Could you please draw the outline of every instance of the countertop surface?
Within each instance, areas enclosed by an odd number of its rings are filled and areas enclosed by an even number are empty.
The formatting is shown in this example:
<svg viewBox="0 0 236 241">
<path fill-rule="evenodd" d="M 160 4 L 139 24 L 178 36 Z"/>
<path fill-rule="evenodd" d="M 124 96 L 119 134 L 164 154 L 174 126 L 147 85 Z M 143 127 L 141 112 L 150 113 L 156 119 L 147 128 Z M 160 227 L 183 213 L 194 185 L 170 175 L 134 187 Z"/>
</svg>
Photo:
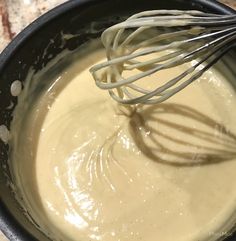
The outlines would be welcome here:
<svg viewBox="0 0 236 241">
<path fill-rule="evenodd" d="M 63 0 L 0 0 L 0 53 L 6 46 L 14 37 L 17 34 L 35 19 L 49 10 L 58 5 L 67 1 Z M 236 9 L 236 0 L 222 0 L 220 1 Z M 7 240 L 0 231 L 0 241 L 5 241 Z M 70 0 L 73 1 L 75 0 Z"/>
</svg>

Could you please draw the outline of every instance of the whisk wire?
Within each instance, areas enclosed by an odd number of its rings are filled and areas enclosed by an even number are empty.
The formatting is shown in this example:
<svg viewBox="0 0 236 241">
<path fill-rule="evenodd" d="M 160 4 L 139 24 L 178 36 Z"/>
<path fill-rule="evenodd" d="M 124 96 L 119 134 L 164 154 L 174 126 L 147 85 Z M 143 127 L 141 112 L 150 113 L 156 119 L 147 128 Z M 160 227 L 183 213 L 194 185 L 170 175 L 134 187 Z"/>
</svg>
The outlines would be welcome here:
<svg viewBox="0 0 236 241">
<path fill-rule="evenodd" d="M 127 104 L 150 104 L 159 103 L 169 98 L 186 87 L 198 78 L 213 65 L 226 53 L 235 45 L 236 35 L 236 15 L 229 15 L 209 14 L 194 10 L 190 11 L 172 10 L 153 10 L 135 14 L 125 21 L 112 26 L 103 32 L 101 39 L 106 49 L 107 61 L 92 67 L 90 70 L 98 87 L 109 91 L 111 97 L 120 103 Z M 160 86 L 158 86 L 153 90 L 148 90 L 138 85 L 138 80 L 163 70 L 167 70 L 180 65 L 186 65 L 186 69 L 178 75 Z M 132 74 L 128 76 L 124 76 L 127 71 Z M 144 56 L 148 60 L 143 60 Z"/>
</svg>

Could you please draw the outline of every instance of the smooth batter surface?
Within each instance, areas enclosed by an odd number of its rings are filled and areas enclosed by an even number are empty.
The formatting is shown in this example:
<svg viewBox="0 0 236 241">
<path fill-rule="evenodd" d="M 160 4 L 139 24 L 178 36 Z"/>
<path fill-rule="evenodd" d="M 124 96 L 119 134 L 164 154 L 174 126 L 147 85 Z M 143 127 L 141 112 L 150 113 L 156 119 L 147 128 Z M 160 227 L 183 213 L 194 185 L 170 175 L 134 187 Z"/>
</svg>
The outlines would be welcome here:
<svg viewBox="0 0 236 241">
<path fill-rule="evenodd" d="M 104 54 L 100 50 L 80 53 L 75 62 L 55 75 L 45 74 L 41 78 L 48 78 L 49 87 L 40 89 L 39 94 L 34 96 L 35 101 L 31 102 L 34 91 L 30 91 L 33 85 L 24 89 L 24 93 L 19 97 L 19 104 L 12 126 L 12 131 L 20 131 L 21 135 L 12 135 L 12 172 L 24 206 L 43 231 L 55 240 L 89 241 L 93 240 L 112 241 L 191 241 L 216 240 L 228 231 L 234 221 L 234 213 L 236 209 L 236 135 L 235 114 L 236 97 L 233 88 L 216 70 L 209 71 L 199 80 L 163 104 L 152 106 L 139 107 L 135 112 L 126 114 L 126 109 L 120 107 L 109 97 L 108 93 L 97 88 L 88 69 L 103 58 Z M 163 73 L 165 78 L 181 71 L 181 67 L 172 73 Z"/>
</svg>

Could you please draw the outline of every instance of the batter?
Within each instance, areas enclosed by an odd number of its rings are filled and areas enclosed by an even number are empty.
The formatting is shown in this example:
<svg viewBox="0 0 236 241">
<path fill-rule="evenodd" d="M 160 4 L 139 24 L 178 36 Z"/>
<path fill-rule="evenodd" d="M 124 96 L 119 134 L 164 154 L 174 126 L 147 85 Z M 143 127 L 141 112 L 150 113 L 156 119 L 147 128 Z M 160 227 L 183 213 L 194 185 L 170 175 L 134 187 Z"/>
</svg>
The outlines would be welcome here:
<svg viewBox="0 0 236 241">
<path fill-rule="evenodd" d="M 83 47 L 76 55 L 77 60 L 65 66 L 60 63 L 28 82 L 20 95 L 11 130 L 11 169 L 16 185 L 17 195 L 24 207 L 43 232 L 54 240 L 89 241 L 93 240 L 112 241 L 191 241 L 218 240 L 231 229 L 235 220 L 236 200 L 236 135 L 235 114 L 236 98 L 234 89 L 216 69 L 209 71 L 200 79 L 163 104 L 152 106 L 138 106 L 136 110 L 130 111 L 114 102 L 108 93 L 97 88 L 88 70 L 92 66 L 104 58 L 104 52 L 92 46 Z M 171 77 L 182 71 L 181 66 L 170 73 L 164 72 L 162 76 L 153 76 L 153 78 Z"/>
</svg>

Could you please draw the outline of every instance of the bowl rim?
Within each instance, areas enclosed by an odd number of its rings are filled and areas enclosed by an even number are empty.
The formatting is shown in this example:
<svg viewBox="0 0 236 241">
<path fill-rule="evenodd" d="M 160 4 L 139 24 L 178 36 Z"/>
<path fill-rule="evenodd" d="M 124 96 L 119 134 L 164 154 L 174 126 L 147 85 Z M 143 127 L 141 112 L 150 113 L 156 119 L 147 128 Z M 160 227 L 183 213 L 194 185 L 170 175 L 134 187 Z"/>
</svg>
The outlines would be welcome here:
<svg viewBox="0 0 236 241">
<path fill-rule="evenodd" d="M 31 38 L 36 32 L 42 28 L 48 23 L 52 21 L 56 18 L 75 8 L 89 4 L 94 3 L 98 3 L 107 0 L 68 0 L 68 1 L 59 5 L 55 7 L 36 19 L 15 36 L 13 40 L 6 46 L 0 54 L 0 74 L 11 58 L 27 40 Z M 9 240 L 14 241 L 27 241 L 38 240 L 30 234 L 15 218 L 11 213 L 3 202 L 0 196 L 0 230 Z M 199 4 L 210 9 L 213 9 L 224 14 L 235 14 L 236 11 L 226 5 L 215 0 L 191 0 L 195 4 Z M 230 241 L 236 241 L 236 236 L 229 240 Z M 181 0 L 184 2 L 190 0 Z"/>
<path fill-rule="evenodd" d="M 51 21 L 55 18 L 58 17 L 63 14 L 72 9 L 86 4 L 91 3 L 101 2 L 102 0 L 70 0 L 57 6 L 37 18 L 31 23 L 16 35 L 11 41 L 3 50 L 0 54 L 0 73 L 7 60 L 12 56 L 21 45 L 37 31 L 41 28 L 46 24 Z M 231 14 L 236 13 L 236 11 L 228 6 L 215 0 L 190 0 L 194 3 L 196 3 L 226 14 Z M 187 0 L 182 0 L 185 1 L 189 1 Z"/>
</svg>

